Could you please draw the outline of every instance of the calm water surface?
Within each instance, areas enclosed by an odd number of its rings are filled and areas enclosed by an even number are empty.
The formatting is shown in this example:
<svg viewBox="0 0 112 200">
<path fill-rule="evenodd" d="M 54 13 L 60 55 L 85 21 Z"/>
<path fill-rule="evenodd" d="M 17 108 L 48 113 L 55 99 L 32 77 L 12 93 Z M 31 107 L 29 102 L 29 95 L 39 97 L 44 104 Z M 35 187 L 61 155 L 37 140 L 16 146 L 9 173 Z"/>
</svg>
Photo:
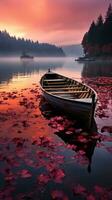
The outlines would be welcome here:
<svg viewBox="0 0 112 200">
<path fill-rule="evenodd" d="M 81 73 L 83 69 L 83 64 L 81 64 L 75 63 L 73 58 L 36 58 L 33 60 L 21 60 L 18 58 L 5 58 L 7 59 L 1 58 L 0 61 L 0 89 L 11 90 L 14 88 L 17 88 L 18 90 L 27 86 L 31 86 L 32 83 L 36 83 L 39 82 L 40 76 L 46 72 L 47 72 L 48 68 L 51 68 L 51 70 L 55 71 L 62 74 L 79 79 L 81 78 Z"/>
<path fill-rule="evenodd" d="M 79 81 L 83 81 L 92 86 L 97 90 L 99 99 L 95 119 L 98 132 L 103 137 L 102 142 L 96 145 L 96 141 L 90 144 L 86 153 L 90 163 L 86 165 L 86 160 L 81 160 L 81 151 L 77 155 L 78 149 L 76 152 L 70 149 L 69 150 L 64 147 L 57 146 L 57 148 L 61 155 L 65 157 L 65 161 L 63 164 L 63 168 L 65 172 L 66 176 L 63 183 L 50 183 L 46 186 L 47 190 L 41 188 L 41 197 L 36 198 L 36 189 L 34 190 L 34 179 L 36 171 L 34 167 L 27 168 L 23 163 L 23 169 L 25 168 L 30 169 L 33 175 L 31 180 L 26 181 L 26 180 L 22 182 L 20 179 L 17 183 L 16 194 L 20 193 L 24 193 L 31 192 L 33 187 L 34 195 L 32 199 L 43 199 L 48 200 L 52 198 L 49 195 L 49 191 L 58 190 L 62 190 L 67 195 L 70 200 L 74 199 L 73 193 L 73 187 L 78 184 L 83 185 L 89 192 L 85 195 L 89 195 L 92 190 L 92 195 L 94 194 L 93 188 L 97 185 L 103 188 L 106 188 L 107 192 L 99 192 L 99 196 L 107 195 L 106 199 L 111 199 L 108 195 L 103 193 L 112 193 L 110 189 L 112 185 L 112 63 L 108 62 L 99 62 L 79 63 L 74 61 L 74 58 L 36 58 L 33 60 L 21 60 L 18 58 L 0 58 L 0 92 L 21 91 L 21 89 L 30 88 L 32 87 L 32 84 L 38 84 L 41 77 L 49 68 L 56 72 L 78 80 Z M 62 142 L 63 138 L 55 135 L 54 138 L 56 142 Z M 3 189 L 4 185 L 3 175 L 0 175 L 1 179 L 0 184 L 1 190 Z M 75 194 L 75 199 L 86 199 L 86 197 L 80 197 Z M 58 192 L 58 196 L 63 195 L 60 199 L 64 199 L 64 194 L 59 194 Z M 74 152 L 76 157 L 71 160 L 70 158 L 74 157 Z M 28 197 L 24 198 L 20 197 L 20 199 L 28 199 Z M 57 194 L 51 194 L 53 200 L 53 195 L 55 196 Z M 41 168 L 39 172 L 44 172 Z M 59 176 L 63 176 L 61 171 Z M 49 177 L 44 177 L 44 180 L 48 178 Z M 81 194 L 81 188 L 79 188 L 80 192 Z M 5 129 L 1 131 L 5 132 Z M 56 157 L 55 153 L 53 156 Z M 27 194 L 30 196 L 32 194 Z M 16 199 L 18 197 L 13 197 Z M 0 152 L 2 152 L 1 148 Z M 75 159 L 74 163 L 73 159 Z M 92 200 L 92 196 L 91 199 L 87 199 Z"/>
</svg>

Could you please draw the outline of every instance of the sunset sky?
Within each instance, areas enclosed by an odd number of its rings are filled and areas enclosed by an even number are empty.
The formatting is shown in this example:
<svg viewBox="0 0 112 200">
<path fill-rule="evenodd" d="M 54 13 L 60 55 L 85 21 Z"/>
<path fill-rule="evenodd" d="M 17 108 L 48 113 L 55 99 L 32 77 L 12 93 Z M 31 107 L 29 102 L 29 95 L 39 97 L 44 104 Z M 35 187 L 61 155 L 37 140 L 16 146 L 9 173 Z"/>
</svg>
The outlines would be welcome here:
<svg viewBox="0 0 112 200">
<path fill-rule="evenodd" d="M 80 43 L 84 34 L 88 29 L 89 26 L 93 19 L 96 19 L 101 12 L 104 16 L 109 4 L 112 0 L 0 0 L 0 30 L 6 30 L 12 35 L 19 37 L 23 37 L 33 39 L 34 41 L 38 40 L 40 42 L 46 42 L 53 43 L 58 45 L 69 44 L 75 44 Z"/>
</svg>

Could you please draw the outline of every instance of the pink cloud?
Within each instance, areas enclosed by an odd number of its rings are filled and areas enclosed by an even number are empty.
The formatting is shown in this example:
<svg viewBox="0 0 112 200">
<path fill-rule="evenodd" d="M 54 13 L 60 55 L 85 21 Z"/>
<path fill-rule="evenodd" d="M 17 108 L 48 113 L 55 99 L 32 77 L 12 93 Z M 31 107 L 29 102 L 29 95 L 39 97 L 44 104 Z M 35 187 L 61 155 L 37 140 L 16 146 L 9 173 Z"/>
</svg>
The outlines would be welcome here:
<svg viewBox="0 0 112 200">
<path fill-rule="evenodd" d="M 26 37 L 30 37 L 35 40 L 39 40 L 42 42 L 50 42 L 59 44 L 66 43 L 73 43 L 71 42 L 77 43 L 81 41 L 84 33 L 88 28 L 93 19 L 96 19 L 100 13 L 104 14 L 109 4 L 110 0 L 54 0 L 56 1 L 50 0 L 31 0 L 33 1 L 27 0 L 2 0 L 0 3 L 0 29 L 7 29 L 11 34 L 22 35 Z"/>
</svg>

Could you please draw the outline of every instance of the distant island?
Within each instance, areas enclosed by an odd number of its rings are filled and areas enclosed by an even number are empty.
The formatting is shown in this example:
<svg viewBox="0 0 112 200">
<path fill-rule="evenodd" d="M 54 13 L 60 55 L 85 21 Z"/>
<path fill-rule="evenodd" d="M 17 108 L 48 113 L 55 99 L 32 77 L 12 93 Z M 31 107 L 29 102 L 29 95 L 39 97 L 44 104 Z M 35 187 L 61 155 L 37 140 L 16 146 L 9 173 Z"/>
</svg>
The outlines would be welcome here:
<svg viewBox="0 0 112 200">
<path fill-rule="evenodd" d="M 86 60 L 93 59 L 91 60 L 102 59 L 112 59 L 112 5 L 110 4 L 106 13 L 106 16 L 104 20 L 101 14 L 96 21 L 96 23 L 93 21 L 90 27 L 88 32 L 86 32 L 83 38 L 82 43 L 83 48 L 85 56 L 80 58 L 79 59 L 79 60 L 83 60 L 88 59 Z"/>
<path fill-rule="evenodd" d="M 35 56 L 42 57 L 46 56 L 53 57 L 65 57 L 65 54 L 62 48 L 47 43 L 43 43 L 35 42 L 29 39 L 19 38 L 18 39 L 14 36 L 15 37 L 10 36 L 10 34 L 6 31 L 0 31 L 0 56 L 7 56 L 16 55 L 21 56 L 22 52 L 27 52 L 32 55 Z"/>
</svg>

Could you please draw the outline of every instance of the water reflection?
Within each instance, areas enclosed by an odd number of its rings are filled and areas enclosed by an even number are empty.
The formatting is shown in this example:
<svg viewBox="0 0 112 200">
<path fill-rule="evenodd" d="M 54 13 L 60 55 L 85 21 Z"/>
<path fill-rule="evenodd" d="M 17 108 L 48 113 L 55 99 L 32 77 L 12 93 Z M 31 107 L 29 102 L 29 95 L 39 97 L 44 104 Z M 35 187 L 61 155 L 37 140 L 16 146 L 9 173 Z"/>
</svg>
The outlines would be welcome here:
<svg viewBox="0 0 112 200">
<path fill-rule="evenodd" d="M 100 77 L 104 76 L 107 77 L 111 77 L 112 75 L 112 62 L 94 62 L 78 63 L 74 61 L 74 58 L 36 58 L 33 60 L 21 60 L 18 58 L 11 58 L 3 59 L 5 58 L 0 58 L 0 90 L 3 90 L 8 91 L 16 89 L 18 90 L 26 87 L 30 87 L 34 83 L 38 83 L 38 82 L 43 74 L 44 73 L 49 69 L 47 68 L 51 68 L 51 70 L 56 71 L 56 72 L 75 79 L 81 82 L 81 78 L 89 78 Z"/>
<path fill-rule="evenodd" d="M 31 60 L 18 60 L 20 59 L 14 60 L 9 60 L 9 63 L 8 60 L 3 60 L 3 58 L 0 62 L 0 84 L 4 82 L 9 83 L 12 79 L 12 78 L 16 76 L 16 77 L 23 76 L 28 76 L 32 74 L 38 74 L 40 69 L 44 71 L 46 71 L 49 67 L 53 70 L 54 70 L 58 67 L 62 68 L 64 61 L 62 60 L 58 60 L 60 61 L 55 62 L 52 60 L 46 60 L 46 63 L 43 59 L 43 62 L 39 60 L 35 61 Z"/>
<path fill-rule="evenodd" d="M 84 163 L 88 164 L 87 165 L 87 169 L 88 173 L 91 173 L 92 169 L 92 158 L 94 154 L 95 149 L 97 142 L 97 140 L 95 139 L 91 139 L 90 135 L 89 134 L 88 132 L 86 138 L 83 134 L 83 132 L 79 135 L 74 134 L 70 136 L 69 134 L 67 138 L 67 135 L 63 132 L 59 132 L 55 134 L 57 135 L 67 144 L 72 146 L 72 150 L 73 150 L 77 153 L 77 157 L 79 157 L 81 164 Z M 79 137 L 86 140 L 87 138 L 88 142 L 84 143 L 82 142 L 78 139 Z"/>
<path fill-rule="evenodd" d="M 99 127 L 98 127 L 101 132 L 102 126 L 111 126 L 112 122 L 112 62 L 88 62 L 90 63 L 85 63 L 83 68 L 82 75 L 82 81 L 93 88 L 97 93 L 98 97 L 98 100 L 95 114 L 95 118 Z"/>
<path fill-rule="evenodd" d="M 48 68 L 50 68 L 54 71 L 56 71 L 70 77 L 76 78 L 87 77 L 101 77 L 99 76 L 111 77 L 112 75 L 112 62 L 92 62 L 80 63 L 74 62 L 74 59 L 66 58 L 62 59 L 64 58 L 40 58 L 32 60 L 20 60 L 19 58 L 7 59 L 0 58 L 0 84 L 2 83 L 6 84 L 10 83 L 14 76 L 15 77 L 17 78 L 23 76 L 23 77 L 27 77 L 36 74 L 36 75 L 40 73 L 40 71 L 44 73 L 45 72 L 46 72 Z"/>
<path fill-rule="evenodd" d="M 112 77 L 112 62 L 102 62 L 98 61 L 100 62 L 87 62 L 83 64 L 82 77 L 89 77 L 87 78 L 92 77 L 102 77 L 100 76 L 108 77 Z"/>
<path fill-rule="evenodd" d="M 55 134 L 62 139 L 69 149 L 73 150 L 76 154 L 76 158 L 81 165 L 86 164 L 88 173 L 91 173 L 92 169 L 92 158 L 94 154 L 95 148 L 97 143 L 96 134 L 94 133 L 97 133 L 97 126 L 95 121 L 93 118 L 93 122 L 90 130 L 88 132 L 88 129 L 85 124 L 85 127 L 82 121 L 82 124 L 81 121 L 77 118 L 75 119 L 70 116 L 67 116 L 65 117 L 63 112 L 57 110 L 52 108 L 50 104 L 43 98 L 42 97 L 39 106 L 41 113 L 46 119 L 51 120 L 51 123 L 48 124 L 52 127 L 52 124 L 56 129 L 57 130 L 53 133 Z"/>
<path fill-rule="evenodd" d="M 87 195 L 92 194 L 94 195 L 94 190 L 95 186 L 100 186 L 100 192 L 104 186 L 104 196 L 106 191 L 110 193 L 111 189 L 112 172 L 111 174 L 112 162 L 112 150 L 111 146 L 112 140 L 111 134 L 112 115 L 107 112 L 112 111 L 112 90 L 111 88 L 112 84 L 110 76 L 111 72 L 111 64 L 100 67 L 96 65 L 95 70 L 93 68 L 91 63 L 86 67 L 71 60 L 66 62 L 59 60 L 55 61 L 46 59 L 48 60 L 26 61 L 20 62 L 20 60 L 9 61 L 0 61 L 0 78 L 1 82 L 6 82 L 11 81 L 15 76 L 15 80 L 19 79 L 19 86 L 21 77 L 24 76 L 23 80 L 22 90 L 14 92 L 7 92 L 7 87 L 5 91 L 0 93 L 1 115 L 0 131 L 3 138 L 0 138 L 1 151 L 0 156 L 1 167 L 0 186 L 0 199 L 12 199 L 11 196 L 15 195 L 15 199 L 46 199 L 50 199 L 52 190 L 60 190 L 60 186 L 63 191 L 67 191 L 67 195 L 72 199 L 81 199 L 84 197 L 77 196 L 73 196 L 73 187 L 81 185 L 86 187 Z M 49 108 L 45 111 L 45 104 L 42 105 L 40 100 L 39 89 L 37 85 L 33 86 L 33 89 L 27 85 L 25 91 L 23 88 L 25 88 L 26 78 L 28 83 L 32 78 L 32 82 L 34 82 L 34 73 L 37 82 L 38 74 L 43 73 L 47 70 L 48 66 L 59 73 L 62 73 L 72 77 L 80 77 L 81 73 L 84 78 L 85 82 L 95 88 L 98 94 L 100 104 L 98 106 L 96 122 L 99 130 L 99 124 L 103 134 L 102 135 L 95 130 L 90 134 L 88 135 L 87 131 L 83 130 L 80 124 L 76 126 L 77 119 L 72 121 L 66 116 L 60 120 L 61 112 L 56 119 L 56 117 Z M 41 176 L 44 183 L 43 188 L 38 186 Z M 54 131 L 53 126 L 50 126 L 51 121 L 55 125 L 57 130 L 61 129 L 61 131 Z M 41 114 L 39 108 L 39 103 L 42 111 L 47 120 Z M 111 83 L 102 87 L 101 83 L 109 83 L 109 79 Z M 59 177 L 64 182 L 56 182 Z M 95 197 L 101 199 L 96 192 Z M 13 85 L 17 86 L 17 82 L 13 82 Z M 105 113 L 108 114 L 108 118 L 105 118 Z M 54 168 L 47 164 L 53 164 Z M 102 76 L 107 76 L 105 80 Z M 24 193 L 29 190 L 28 194 Z M 54 119 L 50 120 L 50 116 Z M 112 199 L 107 196 L 107 199 Z M 104 73 L 106 69 L 108 72 Z M 46 176 L 48 180 L 46 181 Z M 64 127 L 62 132 L 63 125 Z"/>
</svg>

